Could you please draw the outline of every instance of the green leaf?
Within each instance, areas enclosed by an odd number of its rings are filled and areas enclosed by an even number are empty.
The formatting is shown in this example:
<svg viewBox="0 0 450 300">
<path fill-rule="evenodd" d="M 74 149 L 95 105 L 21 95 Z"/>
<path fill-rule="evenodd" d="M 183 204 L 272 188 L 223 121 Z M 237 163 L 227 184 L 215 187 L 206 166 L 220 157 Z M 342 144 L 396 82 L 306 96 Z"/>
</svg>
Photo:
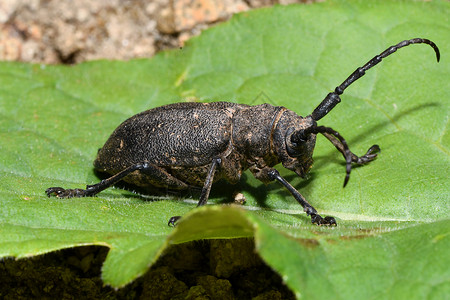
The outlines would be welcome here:
<svg viewBox="0 0 450 300">
<path fill-rule="evenodd" d="M 123 286 L 146 271 L 168 244 L 208 238 L 230 238 L 254 236 L 259 254 L 278 272 L 298 297 L 313 298 L 442 298 L 450 292 L 449 249 L 449 136 L 448 132 L 449 98 L 449 2 L 359 1 L 329 1 L 320 4 L 280 6 L 243 13 L 189 41 L 184 49 L 161 53 L 150 60 L 134 60 L 126 62 L 100 61 L 84 63 L 74 67 L 0 63 L 0 256 L 27 257 L 63 248 L 84 245 L 104 245 L 111 248 L 102 270 L 105 283 L 116 287 Z M 97 151 L 121 121 L 141 111 L 177 101 L 230 101 L 249 104 L 269 103 L 284 106 L 302 115 L 310 114 L 327 93 L 375 55 L 398 41 L 421 36 L 434 41 L 441 50 L 442 60 L 438 65 L 429 45 L 413 45 L 403 48 L 385 60 L 346 90 L 341 103 L 319 123 L 337 129 L 345 137 L 354 153 L 363 154 L 371 144 L 379 144 L 382 150 L 377 160 L 365 166 L 354 168 L 348 186 L 341 188 L 346 171 L 342 157 L 326 139 L 319 137 L 314 155 L 315 163 L 309 179 L 303 180 L 279 166 L 280 171 L 322 214 L 335 216 L 339 225 L 335 229 L 312 226 L 301 208 L 285 189 L 275 183 L 264 186 L 247 172 L 236 186 L 221 182 L 215 183 L 209 203 L 217 204 L 230 202 L 235 191 L 243 192 L 248 202 L 241 208 L 215 205 L 193 210 L 197 195 L 182 198 L 140 195 L 117 188 L 105 190 L 96 197 L 63 200 L 46 197 L 44 190 L 49 187 L 81 188 L 99 181 L 91 166 Z M 167 226 L 168 218 L 175 215 L 186 215 L 175 230 Z"/>
</svg>

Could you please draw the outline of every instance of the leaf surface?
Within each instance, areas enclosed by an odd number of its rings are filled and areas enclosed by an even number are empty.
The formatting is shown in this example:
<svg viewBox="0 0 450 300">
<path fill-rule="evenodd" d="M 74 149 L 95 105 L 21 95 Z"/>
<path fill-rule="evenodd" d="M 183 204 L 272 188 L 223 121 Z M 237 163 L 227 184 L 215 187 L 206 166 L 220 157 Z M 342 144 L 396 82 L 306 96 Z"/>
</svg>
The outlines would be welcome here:
<svg viewBox="0 0 450 300">
<path fill-rule="evenodd" d="M 114 287 L 122 286 L 144 273 L 168 244 L 210 238 L 255 237 L 258 252 L 283 278 L 299 298 L 393 298 L 397 295 L 406 295 L 410 298 L 436 298 L 450 294 L 449 249 L 449 139 L 448 129 L 449 101 L 448 82 L 450 65 L 447 58 L 450 49 L 448 2 L 360 1 L 329 1 L 325 3 L 269 8 L 243 13 L 189 41 L 184 49 L 161 53 L 150 60 L 88 62 L 72 67 L 0 63 L 0 256 L 24 257 L 80 245 L 104 245 L 111 248 L 103 268 L 103 280 Z M 167 226 L 168 217 L 186 214 L 194 208 L 197 195 L 181 198 L 140 195 L 117 188 L 105 190 L 96 197 L 62 200 L 46 197 L 44 190 L 49 187 L 81 188 L 99 181 L 91 166 L 97 151 L 120 123 L 135 113 L 165 104 L 182 101 L 229 101 L 250 104 L 267 103 L 284 106 L 303 116 L 310 114 L 328 92 L 375 55 L 399 41 L 416 37 L 432 39 L 441 49 L 442 61 L 437 65 L 432 48 L 426 45 L 413 45 L 399 50 L 347 89 L 340 104 L 319 123 L 337 129 L 345 138 L 354 153 L 363 154 L 373 144 L 379 144 L 382 150 L 377 160 L 365 166 L 353 168 L 349 185 L 342 189 L 345 170 L 343 158 L 326 139 L 319 137 L 314 155 L 315 164 L 308 179 L 304 180 L 278 165 L 280 172 L 323 214 L 336 216 L 338 228 L 314 227 L 290 194 L 276 183 L 264 186 L 246 172 L 239 184 L 215 183 L 209 203 L 214 204 L 230 203 L 234 192 L 241 191 L 248 201 L 242 208 L 215 205 L 190 212 L 175 230 Z"/>
</svg>

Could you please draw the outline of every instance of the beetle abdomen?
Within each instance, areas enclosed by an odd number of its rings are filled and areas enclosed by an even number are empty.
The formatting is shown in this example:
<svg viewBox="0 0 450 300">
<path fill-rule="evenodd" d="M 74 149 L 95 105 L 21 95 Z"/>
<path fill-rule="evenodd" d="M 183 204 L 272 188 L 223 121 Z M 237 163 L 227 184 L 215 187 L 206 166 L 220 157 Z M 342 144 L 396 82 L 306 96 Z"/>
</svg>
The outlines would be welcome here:
<svg viewBox="0 0 450 300">
<path fill-rule="evenodd" d="M 230 143 L 232 119 L 232 110 L 214 105 L 207 107 L 201 103 L 180 103 L 146 111 L 130 118 L 121 124 L 113 133 L 99 152 L 94 164 L 95 168 L 109 173 L 113 173 L 138 162 L 148 162 L 161 167 L 193 167 L 211 164 L 211 158 L 219 156 L 226 151 Z"/>
</svg>

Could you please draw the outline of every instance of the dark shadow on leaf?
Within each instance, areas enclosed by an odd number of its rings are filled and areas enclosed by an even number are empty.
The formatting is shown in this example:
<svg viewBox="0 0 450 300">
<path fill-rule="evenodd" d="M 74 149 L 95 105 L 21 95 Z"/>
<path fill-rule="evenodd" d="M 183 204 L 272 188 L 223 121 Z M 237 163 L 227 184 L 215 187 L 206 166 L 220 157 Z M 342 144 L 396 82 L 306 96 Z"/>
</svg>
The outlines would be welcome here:
<svg viewBox="0 0 450 300">
<path fill-rule="evenodd" d="M 198 199 L 202 188 L 192 187 L 187 190 L 172 190 L 161 188 L 142 187 L 135 185 L 122 181 L 121 181 L 113 185 L 116 188 L 121 189 L 125 191 L 132 192 L 119 195 L 115 196 L 121 198 L 138 198 L 145 201 L 157 201 L 173 199 L 175 202 L 177 198 L 178 199 L 184 199 L 189 198 Z M 106 173 L 101 172 L 94 170 L 95 175 L 101 179 L 105 179 L 110 177 L 110 175 Z M 106 193 L 109 188 L 98 194 Z M 115 197 L 111 195 L 110 197 Z"/>
<path fill-rule="evenodd" d="M 252 198 L 256 201 L 259 207 L 264 208 L 271 208 L 265 203 L 270 192 L 278 194 L 280 198 L 291 197 L 293 196 L 282 186 L 276 182 L 265 185 L 261 183 L 254 187 L 248 183 L 248 177 L 253 175 L 244 173 L 240 181 L 236 184 L 231 184 L 224 180 L 220 180 L 213 184 L 210 194 L 211 201 L 217 204 L 228 204 L 233 203 L 235 194 L 239 192 L 244 192 L 250 194 Z M 113 186 L 132 193 L 124 193 L 116 196 L 112 195 L 108 197 L 128 198 L 139 199 L 145 201 L 175 200 L 190 199 L 194 201 L 198 201 L 201 191 L 201 187 L 192 187 L 187 190 L 174 190 L 154 188 L 145 188 L 141 187 L 121 181 Z M 311 173 L 308 177 L 295 186 L 299 190 L 308 185 L 315 177 L 315 173 Z M 95 175 L 101 179 L 107 179 L 110 175 L 105 173 L 94 171 Z M 294 173 L 283 177 L 290 182 L 299 177 Z M 108 189 L 99 193 L 106 193 Z"/>
<path fill-rule="evenodd" d="M 259 206 L 263 208 L 267 208 L 266 201 L 268 194 L 270 185 L 266 186 L 262 183 L 255 187 L 249 184 L 247 178 L 248 180 L 249 175 L 245 172 L 238 183 L 234 185 L 222 180 L 214 184 L 211 191 L 211 198 L 217 198 L 222 199 L 217 203 L 231 203 L 234 201 L 233 197 L 235 193 L 240 192 L 245 192 L 251 195 L 252 198 L 257 202 Z"/>
<path fill-rule="evenodd" d="M 441 105 L 440 103 L 436 102 L 432 102 L 428 103 L 420 104 L 403 111 L 399 112 L 392 117 L 392 120 L 386 120 L 382 122 L 380 122 L 360 133 L 360 134 L 348 141 L 350 146 L 350 144 L 355 144 L 364 138 L 369 133 L 377 132 L 378 131 L 392 123 L 396 123 L 397 122 L 402 118 L 414 112 L 423 110 L 427 108 L 434 107 L 440 107 Z"/>
</svg>

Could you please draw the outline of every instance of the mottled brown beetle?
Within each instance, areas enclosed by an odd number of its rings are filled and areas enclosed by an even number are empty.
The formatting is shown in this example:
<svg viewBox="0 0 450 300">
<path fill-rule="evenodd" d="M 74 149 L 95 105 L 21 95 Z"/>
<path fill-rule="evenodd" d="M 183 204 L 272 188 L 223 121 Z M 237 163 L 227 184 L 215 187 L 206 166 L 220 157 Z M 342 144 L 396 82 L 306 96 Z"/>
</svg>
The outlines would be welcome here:
<svg viewBox="0 0 450 300">
<path fill-rule="evenodd" d="M 438 48 L 431 40 L 418 38 L 403 41 L 389 48 L 352 73 L 335 91 L 328 94 L 310 116 L 302 117 L 284 107 L 265 104 L 253 106 L 224 102 L 202 103 L 178 103 L 155 108 L 138 114 L 125 121 L 114 131 L 98 154 L 94 164 L 96 170 L 114 175 L 94 185 L 89 185 L 84 189 L 65 189 L 58 187 L 47 188 L 46 193 L 61 198 L 93 196 L 121 180 L 138 186 L 162 188 L 173 190 L 185 190 L 192 186 L 202 186 L 198 207 L 206 204 L 213 182 L 222 178 L 232 183 L 237 183 L 240 179 L 242 172 L 249 169 L 257 179 L 265 183 L 276 180 L 286 187 L 311 218 L 312 222 L 319 225 L 337 225 L 333 217 L 322 218 L 317 212 L 295 188 L 285 180 L 273 166 L 279 164 L 303 177 L 307 174 L 313 163 L 312 156 L 316 140 L 316 134 L 321 133 L 342 153 L 346 161 L 346 174 L 344 186 L 348 183 L 352 162 L 359 165 L 367 163 L 375 159 L 379 150 L 377 145 L 370 147 L 366 154 L 360 157 L 352 153 L 343 137 L 330 127 L 318 126 L 316 122 L 322 118 L 341 101 L 340 96 L 348 86 L 364 75 L 366 71 L 400 48 L 417 43 L 426 43 L 434 49 L 438 62 L 440 57 Z M 176 216 L 169 219 L 169 224 L 173 225 L 180 217 Z"/>
</svg>

